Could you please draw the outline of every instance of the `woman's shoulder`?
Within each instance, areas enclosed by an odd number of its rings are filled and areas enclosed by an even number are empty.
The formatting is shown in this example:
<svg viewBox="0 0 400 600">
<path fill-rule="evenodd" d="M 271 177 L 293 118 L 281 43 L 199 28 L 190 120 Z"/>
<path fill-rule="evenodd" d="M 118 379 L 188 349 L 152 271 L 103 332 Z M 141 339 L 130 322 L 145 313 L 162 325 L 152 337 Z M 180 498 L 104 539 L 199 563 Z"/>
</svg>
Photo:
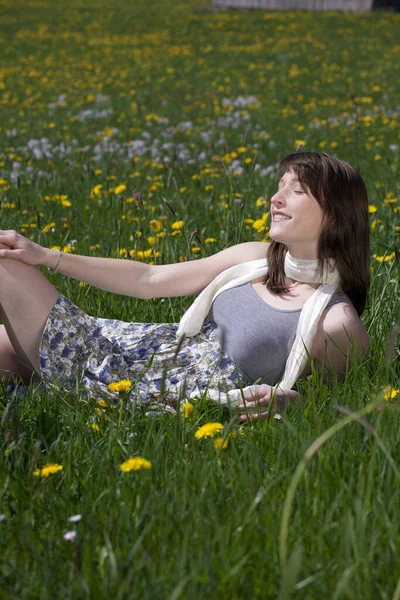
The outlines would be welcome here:
<svg viewBox="0 0 400 600">
<path fill-rule="evenodd" d="M 329 371 L 333 371 L 339 374 L 345 374 L 348 359 L 356 356 L 360 358 L 366 353 L 369 343 L 369 338 L 366 330 L 361 320 L 354 307 L 347 296 L 343 295 L 341 299 L 326 308 L 320 320 L 312 347 L 311 356 L 324 364 L 325 368 Z"/>
</svg>

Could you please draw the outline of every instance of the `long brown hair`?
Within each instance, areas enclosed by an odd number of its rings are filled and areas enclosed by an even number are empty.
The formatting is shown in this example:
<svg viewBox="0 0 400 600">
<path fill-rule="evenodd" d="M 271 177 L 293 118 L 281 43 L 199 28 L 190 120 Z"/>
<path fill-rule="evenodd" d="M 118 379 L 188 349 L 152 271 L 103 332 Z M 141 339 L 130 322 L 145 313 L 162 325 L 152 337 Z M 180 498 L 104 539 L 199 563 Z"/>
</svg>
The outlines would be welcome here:
<svg viewBox="0 0 400 600">
<path fill-rule="evenodd" d="M 370 243 L 368 209 L 368 197 L 365 183 L 358 171 L 347 163 L 324 153 L 312 152 L 304 152 L 289 155 L 280 161 L 278 168 L 279 179 L 289 170 L 294 171 L 301 185 L 306 186 L 319 203 L 324 213 L 323 226 L 318 243 L 318 258 L 322 267 L 326 259 L 334 258 L 340 275 L 342 291 L 349 297 L 359 315 L 363 313 L 370 284 Z M 268 269 L 264 282 L 269 290 L 276 294 L 288 293 L 284 270 L 284 258 L 287 250 L 285 245 L 276 241 L 272 241 L 267 251 Z"/>
</svg>

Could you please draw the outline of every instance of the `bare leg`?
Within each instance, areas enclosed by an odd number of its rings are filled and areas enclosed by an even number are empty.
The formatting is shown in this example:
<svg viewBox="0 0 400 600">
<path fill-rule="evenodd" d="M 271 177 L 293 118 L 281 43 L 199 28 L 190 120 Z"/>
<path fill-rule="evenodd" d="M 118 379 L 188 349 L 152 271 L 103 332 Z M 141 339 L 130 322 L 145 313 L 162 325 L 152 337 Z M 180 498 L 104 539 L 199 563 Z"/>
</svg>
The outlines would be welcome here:
<svg viewBox="0 0 400 600">
<path fill-rule="evenodd" d="M 13 347 L 20 362 L 40 374 L 39 359 L 39 346 L 46 321 L 51 310 L 59 297 L 59 293 L 56 289 L 36 267 L 29 266 L 12 259 L 0 259 L 0 308 L 7 335 Z"/>
<path fill-rule="evenodd" d="M 38 379 L 34 371 L 31 366 L 24 365 L 20 360 L 13 347 L 6 332 L 4 325 L 0 325 L 0 378 L 5 384 L 21 382 L 28 384 Z"/>
</svg>

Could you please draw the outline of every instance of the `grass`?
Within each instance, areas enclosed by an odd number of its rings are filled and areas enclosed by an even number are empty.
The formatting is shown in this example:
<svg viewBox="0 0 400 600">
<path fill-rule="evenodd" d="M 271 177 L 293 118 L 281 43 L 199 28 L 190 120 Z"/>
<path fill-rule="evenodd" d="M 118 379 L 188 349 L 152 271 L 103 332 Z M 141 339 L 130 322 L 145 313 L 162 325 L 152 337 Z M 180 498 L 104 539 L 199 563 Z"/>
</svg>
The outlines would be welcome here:
<svg viewBox="0 0 400 600">
<path fill-rule="evenodd" d="M 326 387 L 315 374 L 297 384 L 306 399 L 282 417 L 241 427 L 229 412 L 201 398 L 189 419 L 179 414 L 148 418 L 133 407 L 101 408 L 82 396 L 31 389 L 23 402 L 2 392 L 0 475 L 0 598 L 7 598 L 229 598 L 400 599 L 399 534 L 399 403 L 384 400 L 384 386 L 400 389 L 399 348 L 392 326 L 400 321 L 398 256 L 399 216 L 399 16 L 395 14 L 212 12 L 206 2 L 137 1 L 133 3 L 79 2 L 12 2 L 2 1 L 0 93 L 0 192 L 2 228 L 15 228 L 43 244 L 84 254 L 139 259 L 159 264 L 197 258 L 240 241 L 267 240 L 269 200 L 276 185 L 275 164 L 303 141 L 305 149 L 332 152 L 359 168 L 367 183 L 371 203 L 372 291 L 363 318 L 371 338 L 371 356 L 341 383 Z M 90 314 L 126 320 L 176 322 L 191 299 L 140 300 L 114 296 L 57 275 L 53 279 L 59 289 Z M 209 421 L 221 421 L 227 450 L 216 450 L 213 439 L 195 439 L 197 427 Z M 122 472 L 119 464 L 138 454 L 152 463 L 150 470 Z M 32 474 L 49 462 L 63 465 L 63 469 L 45 479 Z M 77 532 L 73 541 L 63 539 L 67 531 Z M 83 516 L 77 523 L 67 520 L 78 513 Z"/>
</svg>

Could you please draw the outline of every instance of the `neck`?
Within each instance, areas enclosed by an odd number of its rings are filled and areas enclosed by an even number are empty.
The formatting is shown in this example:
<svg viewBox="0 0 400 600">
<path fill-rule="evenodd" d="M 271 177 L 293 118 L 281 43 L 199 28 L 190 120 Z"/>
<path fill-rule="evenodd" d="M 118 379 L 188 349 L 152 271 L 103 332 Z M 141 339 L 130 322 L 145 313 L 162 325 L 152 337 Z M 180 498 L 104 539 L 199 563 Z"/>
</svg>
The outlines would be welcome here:
<svg viewBox="0 0 400 600">
<path fill-rule="evenodd" d="M 291 244 L 286 246 L 289 253 L 292 258 L 304 260 L 314 260 L 318 258 L 318 253 L 316 244 L 304 244 L 298 243 L 300 244 Z"/>
</svg>

